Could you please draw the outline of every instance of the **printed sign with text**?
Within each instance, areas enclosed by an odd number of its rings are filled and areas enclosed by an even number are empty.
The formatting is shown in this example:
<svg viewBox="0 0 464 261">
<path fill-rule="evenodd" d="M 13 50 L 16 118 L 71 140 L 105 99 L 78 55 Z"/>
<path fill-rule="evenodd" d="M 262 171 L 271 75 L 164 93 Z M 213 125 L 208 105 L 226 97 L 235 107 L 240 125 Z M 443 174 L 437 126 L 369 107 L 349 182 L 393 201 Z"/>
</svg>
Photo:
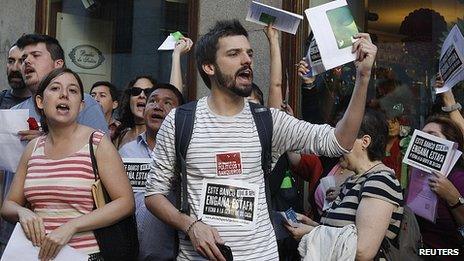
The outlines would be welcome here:
<svg viewBox="0 0 464 261">
<path fill-rule="evenodd" d="M 216 170 L 218 176 L 240 175 L 242 174 L 242 166 L 241 153 L 239 152 L 228 152 L 224 153 L 220 153 L 216 154 L 216 162 L 217 166 Z"/>
<path fill-rule="evenodd" d="M 258 201 L 259 189 L 258 185 L 235 180 L 222 180 L 205 180 L 203 187 L 201 198 L 200 214 L 199 216 L 204 221 L 211 223 L 222 225 L 229 225 L 252 226 L 256 224 L 258 205 Z"/>
<path fill-rule="evenodd" d="M 412 137 L 404 158 L 403 159 L 404 163 L 430 173 L 437 172 L 448 175 L 454 165 L 462 153 L 456 149 L 457 145 L 451 141 L 434 136 L 419 130 L 415 130 Z"/>
<path fill-rule="evenodd" d="M 134 192 L 145 192 L 145 185 L 148 174 L 150 170 L 150 166 L 152 159 L 150 158 L 122 158 L 124 166 Z"/>
</svg>

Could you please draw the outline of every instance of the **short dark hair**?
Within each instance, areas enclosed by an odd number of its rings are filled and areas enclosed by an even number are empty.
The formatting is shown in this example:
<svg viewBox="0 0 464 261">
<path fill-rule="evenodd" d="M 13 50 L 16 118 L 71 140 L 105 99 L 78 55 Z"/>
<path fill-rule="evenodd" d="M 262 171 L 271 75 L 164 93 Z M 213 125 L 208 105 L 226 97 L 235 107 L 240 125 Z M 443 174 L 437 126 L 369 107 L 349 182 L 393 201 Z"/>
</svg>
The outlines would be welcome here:
<svg viewBox="0 0 464 261">
<path fill-rule="evenodd" d="M 42 129 L 45 133 L 48 133 L 49 129 L 46 121 L 46 117 L 42 110 L 38 108 L 36 100 L 36 98 L 39 94 L 43 99 L 43 95 L 45 90 L 52 80 L 59 76 L 63 74 L 68 73 L 72 74 L 74 76 L 78 83 L 81 94 L 81 99 L 83 102 L 84 98 L 84 90 L 82 81 L 78 74 L 73 71 L 70 69 L 64 67 L 55 69 L 48 74 L 40 83 L 37 91 L 35 95 L 34 96 L 34 102 L 35 108 L 38 113 L 41 117 L 40 121 Z"/>
<path fill-rule="evenodd" d="M 119 92 L 116 86 L 113 84 L 107 81 L 98 81 L 94 83 L 90 89 L 89 93 L 92 93 L 92 91 L 95 87 L 100 86 L 105 86 L 109 89 L 111 97 L 113 101 L 119 101 Z"/>
<path fill-rule="evenodd" d="M 153 91 L 154 91 L 158 89 L 165 89 L 169 90 L 173 92 L 177 98 L 178 106 L 179 106 L 185 103 L 185 101 L 182 94 L 174 85 L 167 83 L 157 83 L 153 89 Z"/>
<path fill-rule="evenodd" d="M 252 93 L 256 93 L 255 94 L 258 98 L 260 105 L 263 105 L 264 107 L 264 100 L 263 95 L 264 97 L 263 93 L 259 87 L 259 86 L 254 83 L 252 83 Z"/>
<path fill-rule="evenodd" d="M 208 75 L 203 71 L 202 66 L 205 64 L 214 64 L 216 61 L 216 54 L 218 47 L 218 43 L 220 38 L 230 36 L 242 35 L 248 38 L 248 33 L 238 20 L 234 19 L 235 20 L 226 20 L 218 21 L 212 29 L 207 33 L 200 38 L 196 45 L 195 53 L 197 66 L 199 72 L 204 82 L 208 88 L 211 88 L 211 83 Z"/>
<path fill-rule="evenodd" d="M 375 110 L 371 109 L 366 109 L 357 137 L 361 139 L 364 135 L 368 135 L 371 137 L 371 141 L 367 149 L 368 158 L 372 161 L 378 160 L 382 160 L 385 156 L 385 154 L 388 136 L 388 125 L 385 114 Z"/>
<path fill-rule="evenodd" d="M 44 43 L 46 46 L 46 48 L 50 54 L 53 61 L 60 59 L 64 62 L 65 58 L 63 49 L 59 43 L 59 41 L 53 37 L 47 35 L 39 34 L 26 34 L 28 35 L 24 35 L 17 40 L 15 44 L 20 48 L 18 49 L 23 49 L 27 46 L 31 45 L 35 45 L 39 43 Z"/>
</svg>

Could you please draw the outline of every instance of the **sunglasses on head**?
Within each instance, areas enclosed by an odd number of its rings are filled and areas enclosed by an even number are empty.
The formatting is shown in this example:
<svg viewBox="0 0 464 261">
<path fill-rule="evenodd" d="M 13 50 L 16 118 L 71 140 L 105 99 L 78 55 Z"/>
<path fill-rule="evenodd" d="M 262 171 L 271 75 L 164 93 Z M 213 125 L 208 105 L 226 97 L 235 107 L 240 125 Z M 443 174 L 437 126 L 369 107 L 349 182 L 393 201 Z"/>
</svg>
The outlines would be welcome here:
<svg viewBox="0 0 464 261">
<path fill-rule="evenodd" d="M 153 90 L 153 88 L 149 88 L 143 89 L 139 87 L 133 87 L 129 89 L 128 88 L 128 93 L 129 92 L 131 96 L 137 96 L 141 94 L 142 92 L 143 91 L 145 95 L 146 96 L 148 97 Z"/>
</svg>

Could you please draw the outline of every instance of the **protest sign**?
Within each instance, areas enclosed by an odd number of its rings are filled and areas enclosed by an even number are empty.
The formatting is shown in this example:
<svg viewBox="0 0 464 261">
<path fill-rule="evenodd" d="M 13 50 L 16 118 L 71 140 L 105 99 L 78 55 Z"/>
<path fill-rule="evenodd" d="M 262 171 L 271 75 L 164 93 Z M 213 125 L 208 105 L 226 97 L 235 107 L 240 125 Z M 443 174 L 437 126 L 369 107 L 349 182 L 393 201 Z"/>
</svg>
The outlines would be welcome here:
<svg viewBox="0 0 464 261">
<path fill-rule="evenodd" d="M 25 148 L 27 143 L 20 141 L 18 134 L 17 136 L 18 131 L 22 131 L 30 129 L 27 122 L 29 115 L 29 110 L 25 109 L 19 110 L 0 110 L 0 122 L 2 123 L 0 126 L 0 146 L 3 152 L 9 152 L 0 154 L 0 168 L 12 172 L 16 172 L 17 167 L 22 154 Z"/>
<path fill-rule="evenodd" d="M 309 66 L 309 68 L 308 66 L 309 72 L 304 76 L 308 77 L 312 77 L 317 75 L 326 71 L 322 61 L 320 52 L 313 34 L 310 34 L 311 39 L 310 43 L 305 59 Z"/>
<path fill-rule="evenodd" d="M 430 221 L 435 223 L 437 214 L 438 198 L 436 193 L 431 190 L 429 184 L 429 179 L 434 175 L 413 167 L 410 173 L 410 182 L 408 188 L 408 193 L 406 203 L 416 215 L 418 215 Z"/>
<path fill-rule="evenodd" d="M 339 0 L 304 10 L 315 38 L 312 51 L 313 62 L 317 64 L 317 56 L 316 47 L 319 51 L 322 63 L 318 69 L 314 69 L 313 76 L 322 72 L 355 60 L 356 54 L 351 52 L 352 45 L 355 41 L 354 37 L 358 32 L 356 24 L 349 8 L 345 0 Z"/>
<path fill-rule="evenodd" d="M 444 83 L 443 87 L 435 89 L 437 93 L 442 93 L 449 90 L 458 83 L 464 79 L 464 38 L 460 30 L 456 24 L 451 30 L 443 44 L 441 51 L 439 63 L 439 71 Z"/>
<path fill-rule="evenodd" d="M 462 154 L 457 148 L 457 144 L 451 141 L 434 136 L 419 130 L 415 130 L 412 137 L 403 160 L 404 163 L 430 173 L 434 172 L 438 172 L 446 176 L 448 175 L 454 165 Z"/>
<path fill-rule="evenodd" d="M 247 15 L 246 20 L 252 22 L 263 25 L 267 25 L 272 24 L 273 28 L 282 31 L 293 34 L 296 34 L 300 21 L 303 19 L 303 16 L 270 6 L 257 2 L 253 1 L 250 5 Z"/>
<path fill-rule="evenodd" d="M 148 158 L 123 158 L 124 167 L 131 184 L 133 192 L 145 192 L 145 185 L 148 174 L 150 170 L 150 166 L 152 159 Z"/>
<path fill-rule="evenodd" d="M 214 180 L 206 179 L 203 185 L 201 197 L 201 201 L 199 218 L 206 222 L 223 225 L 255 226 L 257 217 L 259 189 L 258 185 L 235 180 L 228 180 L 216 179 Z"/>
</svg>

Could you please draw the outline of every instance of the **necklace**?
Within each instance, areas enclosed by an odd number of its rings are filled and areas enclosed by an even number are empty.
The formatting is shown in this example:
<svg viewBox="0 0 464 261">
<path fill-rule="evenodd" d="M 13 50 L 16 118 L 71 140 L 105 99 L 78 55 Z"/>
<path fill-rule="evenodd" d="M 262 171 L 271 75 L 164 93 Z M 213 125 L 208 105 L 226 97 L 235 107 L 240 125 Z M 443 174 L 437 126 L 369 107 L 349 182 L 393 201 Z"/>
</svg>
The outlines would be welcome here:
<svg viewBox="0 0 464 261">
<path fill-rule="evenodd" d="M 357 175 L 355 175 L 356 179 L 355 181 L 356 183 L 358 179 L 363 176 L 367 173 L 369 172 L 377 166 L 383 163 L 381 162 L 379 162 L 375 164 L 369 168 L 361 174 Z"/>
</svg>

